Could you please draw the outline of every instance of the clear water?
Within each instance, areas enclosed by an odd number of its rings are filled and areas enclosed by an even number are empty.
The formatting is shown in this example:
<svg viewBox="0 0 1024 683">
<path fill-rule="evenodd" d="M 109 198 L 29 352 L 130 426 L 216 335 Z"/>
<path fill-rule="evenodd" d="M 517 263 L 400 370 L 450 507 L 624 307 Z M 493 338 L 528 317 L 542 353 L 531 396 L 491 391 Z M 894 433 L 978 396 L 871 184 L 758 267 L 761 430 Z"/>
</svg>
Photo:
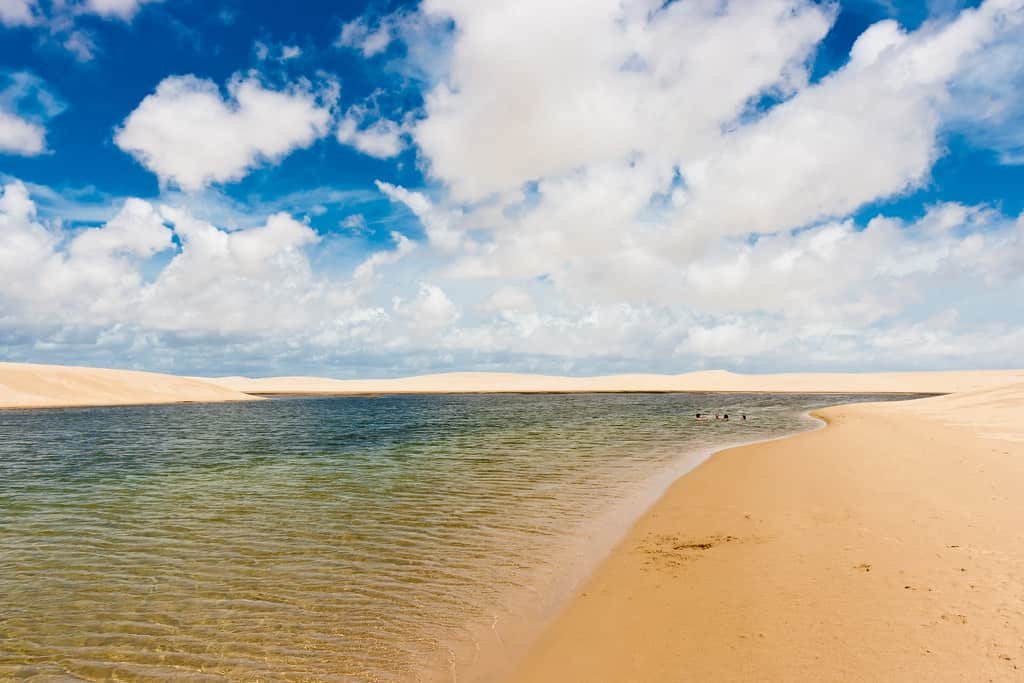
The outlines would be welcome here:
<svg viewBox="0 0 1024 683">
<path fill-rule="evenodd" d="M 541 620 L 666 484 L 715 446 L 762 439 L 811 427 L 805 410 L 835 403 L 893 398 L 831 395 L 631 394 L 627 395 L 484 395 L 294 398 L 251 403 L 0 412 L 0 679 L 81 680 L 310 680 L 389 681 L 486 678 L 498 669 L 488 652 L 511 658 L 515 640 Z M 695 423 L 695 411 L 747 413 L 748 421 Z"/>
</svg>

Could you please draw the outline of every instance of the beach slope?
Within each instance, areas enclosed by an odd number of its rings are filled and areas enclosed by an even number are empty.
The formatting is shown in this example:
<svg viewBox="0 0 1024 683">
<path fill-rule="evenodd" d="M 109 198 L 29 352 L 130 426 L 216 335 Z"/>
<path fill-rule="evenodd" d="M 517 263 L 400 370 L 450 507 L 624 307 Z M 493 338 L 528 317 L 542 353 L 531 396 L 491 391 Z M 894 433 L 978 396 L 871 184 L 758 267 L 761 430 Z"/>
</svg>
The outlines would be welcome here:
<svg viewBox="0 0 1024 683">
<path fill-rule="evenodd" d="M 0 408 L 31 408 L 208 402 L 255 400 L 253 396 L 228 388 L 192 378 L 155 373 L 78 367 L 0 362 Z"/>
<path fill-rule="evenodd" d="M 1024 383 L 1001 388 L 899 403 L 844 406 L 820 411 L 829 427 L 787 439 L 723 451 L 677 482 L 617 548 L 543 636 L 512 679 L 516 681 L 965 680 L 1024 680 L 1024 549 Z"/>
</svg>

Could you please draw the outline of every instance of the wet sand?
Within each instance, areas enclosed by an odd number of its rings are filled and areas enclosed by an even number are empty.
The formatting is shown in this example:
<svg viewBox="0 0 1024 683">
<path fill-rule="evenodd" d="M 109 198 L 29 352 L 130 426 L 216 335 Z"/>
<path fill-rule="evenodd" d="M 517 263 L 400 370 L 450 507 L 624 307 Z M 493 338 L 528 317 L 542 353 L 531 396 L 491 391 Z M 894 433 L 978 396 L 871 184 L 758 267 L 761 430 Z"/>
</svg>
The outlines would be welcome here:
<svg viewBox="0 0 1024 683">
<path fill-rule="evenodd" d="M 512 681 L 1024 680 L 1024 438 L 1024 383 L 1010 387 L 892 404 L 865 404 L 820 410 L 829 427 L 787 439 L 722 451 L 676 483 L 633 529 L 536 644 Z"/>
</svg>

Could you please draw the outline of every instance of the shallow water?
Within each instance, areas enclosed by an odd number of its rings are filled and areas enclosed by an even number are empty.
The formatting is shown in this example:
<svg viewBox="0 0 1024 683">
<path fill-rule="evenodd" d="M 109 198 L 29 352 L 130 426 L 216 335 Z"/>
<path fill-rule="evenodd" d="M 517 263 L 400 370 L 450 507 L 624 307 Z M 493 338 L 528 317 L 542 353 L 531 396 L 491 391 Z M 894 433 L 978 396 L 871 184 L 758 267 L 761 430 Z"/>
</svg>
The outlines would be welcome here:
<svg viewBox="0 0 1024 683">
<path fill-rule="evenodd" d="M 713 447 L 808 429 L 807 409 L 838 403 L 894 397 L 721 394 L 605 394 L 601 395 L 482 395 L 291 398 L 252 403 L 0 412 L 0 677 L 82 680 L 419 680 L 458 673 L 462 681 L 486 670 L 481 653 L 497 648 L 507 659 L 529 624 L 540 621 L 664 486 Z M 694 412 L 714 410 L 748 414 L 748 421 L 696 423 Z"/>
</svg>

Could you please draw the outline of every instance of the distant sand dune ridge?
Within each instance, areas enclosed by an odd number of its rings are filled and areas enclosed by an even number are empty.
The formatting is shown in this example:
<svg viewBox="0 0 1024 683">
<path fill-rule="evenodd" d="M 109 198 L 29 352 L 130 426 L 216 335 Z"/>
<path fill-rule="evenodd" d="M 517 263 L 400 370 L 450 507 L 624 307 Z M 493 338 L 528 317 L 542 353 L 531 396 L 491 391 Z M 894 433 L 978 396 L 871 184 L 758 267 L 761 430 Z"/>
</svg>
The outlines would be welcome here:
<svg viewBox="0 0 1024 683">
<path fill-rule="evenodd" d="M 492 392 L 633 392 L 654 391 L 886 393 L 949 393 L 989 388 L 1014 382 L 1024 382 L 1024 370 L 947 371 L 936 372 L 740 374 L 719 370 L 672 375 L 656 374 L 633 374 L 590 377 L 571 377 L 510 373 L 464 372 L 427 375 L 406 378 L 343 380 L 312 377 L 278 377 L 255 379 L 243 377 L 210 378 L 209 381 L 234 390 L 260 394 L 318 394 Z"/>
<path fill-rule="evenodd" d="M 0 363 L 0 408 L 28 408 L 160 404 L 190 402 L 216 402 L 254 400 L 253 396 L 228 388 L 193 378 L 145 372 L 48 365 L 12 363 Z"/>
<path fill-rule="evenodd" d="M 948 393 L 980 390 L 1013 383 L 1024 383 L 1024 370 L 864 373 L 794 373 L 749 375 L 717 370 L 672 375 L 634 374 L 591 377 L 570 377 L 509 373 L 465 372 L 426 375 L 406 378 L 343 380 L 315 377 L 286 377 L 254 378 L 240 377 L 202 378 L 133 371 L 16 363 L 0 363 L 0 408 L 19 408 L 254 400 L 255 395 L 313 394 L 327 395 L 397 393 L 586 392 L 668 392 L 697 391 L 720 392 L 879 393 Z"/>
</svg>

